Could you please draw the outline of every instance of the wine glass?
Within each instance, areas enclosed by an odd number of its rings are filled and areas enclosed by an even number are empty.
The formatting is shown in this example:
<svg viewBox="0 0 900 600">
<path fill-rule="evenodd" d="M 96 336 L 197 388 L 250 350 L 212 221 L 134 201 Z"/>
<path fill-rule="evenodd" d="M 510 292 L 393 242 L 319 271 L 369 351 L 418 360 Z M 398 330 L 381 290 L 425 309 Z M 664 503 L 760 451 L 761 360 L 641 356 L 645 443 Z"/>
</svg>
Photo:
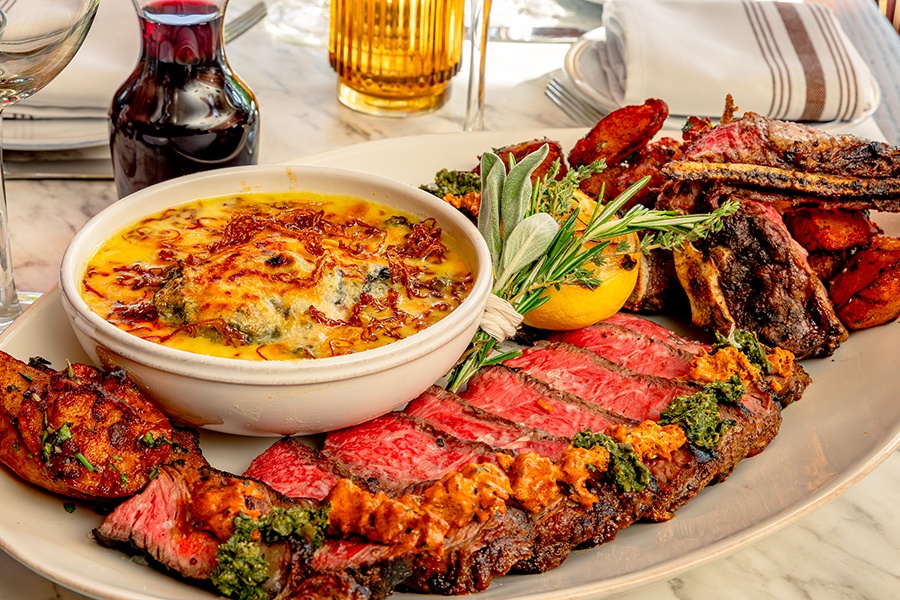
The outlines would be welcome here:
<svg viewBox="0 0 900 600">
<path fill-rule="evenodd" d="M 471 48 L 469 77 L 466 110 L 464 124 L 464 131 L 480 131 L 484 129 L 484 99 L 486 51 L 489 34 L 489 18 L 492 4 L 492 0 L 471 0 L 470 7 L 470 34 Z"/>
<path fill-rule="evenodd" d="M 100 0 L 0 0 L 0 123 L 3 108 L 27 98 L 45 86 L 67 65 L 81 45 L 90 27 Z M 5 184 L 2 166 L 2 150 L 0 150 L 0 330 L 5 329 L 21 312 L 14 281 L 11 257 Z"/>
</svg>

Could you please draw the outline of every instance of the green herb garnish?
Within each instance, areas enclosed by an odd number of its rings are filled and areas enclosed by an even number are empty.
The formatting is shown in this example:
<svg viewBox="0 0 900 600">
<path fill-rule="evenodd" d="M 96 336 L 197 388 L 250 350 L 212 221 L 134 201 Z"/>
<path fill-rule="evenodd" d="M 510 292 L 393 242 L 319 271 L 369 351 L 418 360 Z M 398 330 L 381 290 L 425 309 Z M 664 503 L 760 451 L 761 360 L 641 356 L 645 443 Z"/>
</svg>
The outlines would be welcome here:
<svg viewBox="0 0 900 600">
<path fill-rule="evenodd" d="M 610 455 L 609 477 L 623 490 L 627 492 L 642 491 L 650 485 L 650 471 L 640 460 L 630 444 L 620 444 L 606 434 L 600 433 L 595 434 L 588 430 L 576 433 L 573 437 L 572 445 L 577 448 L 587 448 L 602 447 L 608 451 Z"/>
<path fill-rule="evenodd" d="M 734 425 L 734 421 L 719 418 L 719 403 L 738 403 L 745 393 L 745 386 L 736 374 L 726 381 L 715 381 L 706 385 L 697 394 L 676 396 L 662 413 L 659 420 L 660 425 L 676 424 L 682 428 L 688 440 L 700 448 L 711 449 L 717 445 L 726 431 Z"/>
<path fill-rule="evenodd" d="M 771 373 L 773 368 L 771 363 L 768 358 L 765 346 L 759 340 L 755 332 L 742 329 L 734 329 L 728 337 L 724 336 L 720 333 L 716 331 L 716 341 L 713 345 L 714 352 L 722 348 L 729 347 L 734 347 L 747 357 L 750 362 L 764 373 Z"/>
<path fill-rule="evenodd" d="M 420 186 L 421 189 L 443 199 L 447 196 L 464 196 L 470 193 L 480 193 L 481 189 L 481 178 L 479 174 L 471 171 L 460 171 L 454 170 L 442 169 L 436 173 L 434 182 L 432 183 Z"/>
<path fill-rule="evenodd" d="M 620 216 L 619 211 L 650 179 L 646 176 L 606 205 L 599 203 L 581 232 L 574 192 L 581 180 L 606 167 L 602 161 L 587 168 L 572 169 L 558 182 L 559 162 L 555 163 L 546 176 L 533 185 L 530 176 L 548 154 L 550 148 L 545 145 L 518 162 L 510 155 L 509 171 L 496 153 L 486 152 L 482 155 L 481 171 L 482 193 L 478 227 L 490 250 L 494 272 L 493 295 L 508 303 L 520 317 L 546 302 L 545 289 L 564 284 L 578 284 L 593 288 L 601 283 L 586 265 L 604 263 L 603 253 L 614 238 L 632 233 L 643 233 L 639 249 L 644 252 L 657 248 L 674 249 L 685 243 L 701 238 L 722 226 L 722 219 L 738 210 L 738 202 L 726 202 L 713 213 L 684 215 L 671 211 L 652 210 L 638 204 Z M 448 375 L 448 389 L 455 392 L 482 367 L 498 363 L 516 355 L 518 351 L 494 352 L 502 340 L 479 328 L 466 352 Z M 622 253 L 635 252 L 635 248 L 618 248 Z M 585 247 L 584 242 L 594 242 L 593 246 Z"/>
<path fill-rule="evenodd" d="M 262 587 L 272 574 L 260 542 L 270 544 L 291 538 L 308 545 L 315 550 L 323 543 L 329 505 L 318 509 L 297 507 L 283 508 L 277 507 L 258 519 L 253 519 L 243 514 L 238 515 L 234 520 L 235 531 L 226 542 L 220 545 L 216 554 L 217 564 L 211 575 L 211 580 L 218 590 L 227 596 L 241 600 L 267 600 L 270 596 Z"/>
</svg>

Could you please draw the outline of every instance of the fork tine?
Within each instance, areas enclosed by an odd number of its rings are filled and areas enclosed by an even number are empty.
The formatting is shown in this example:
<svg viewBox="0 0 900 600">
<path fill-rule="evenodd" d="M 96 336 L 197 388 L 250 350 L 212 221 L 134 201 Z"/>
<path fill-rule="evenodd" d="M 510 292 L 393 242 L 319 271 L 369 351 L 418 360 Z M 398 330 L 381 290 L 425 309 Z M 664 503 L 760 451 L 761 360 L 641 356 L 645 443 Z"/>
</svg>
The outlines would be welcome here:
<svg viewBox="0 0 900 600">
<path fill-rule="evenodd" d="M 566 84 L 557 77 L 552 77 L 545 89 L 545 94 L 571 118 L 585 125 L 591 126 L 597 123 L 605 114 L 594 106 L 583 99 L 574 92 L 568 88 Z"/>
<path fill-rule="evenodd" d="M 230 21 L 225 25 L 224 40 L 226 43 L 235 39 L 250 29 L 264 18 L 267 13 L 267 6 L 264 1 L 260 1 Z"/>
</svg>

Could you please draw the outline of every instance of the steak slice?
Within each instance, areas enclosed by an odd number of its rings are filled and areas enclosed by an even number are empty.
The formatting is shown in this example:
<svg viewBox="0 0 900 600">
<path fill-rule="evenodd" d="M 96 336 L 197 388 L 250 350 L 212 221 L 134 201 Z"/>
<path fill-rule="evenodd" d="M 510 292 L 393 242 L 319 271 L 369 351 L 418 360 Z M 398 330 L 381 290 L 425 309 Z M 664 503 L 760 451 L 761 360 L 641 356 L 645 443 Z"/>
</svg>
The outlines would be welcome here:
<svg viewBox="0 0 900 600">
<path fill-rule="evenodd" d="M 469 463 L 496 462 L 494 449 L 486 444 L 464 440 L 448 434 L 421 419 L 398 412 L 392 412 L 361 424 L 330 433 L 326 436 L 322 451 L 324 455 L 358 478 L 367 480 L 371 488 L 395 497 L 416 492 L 448 474 L 461 471 Z"/>
<path fill-rule="evenodd" d="M 292 588 L 295 598 L 343 598 L 350 592 L 368 600 L 386 599 L 404 581 L 412 575 L 412 564 L 416 557 L 404 552 L 400 553 L 392 546 L 349 540 L 327 539 L 323 545 L 314 552 L 309 562 L 309 568 L 314 577 L 305 577 Z M 336 580 L 340 581 L 341 594 L 322 595 L 323 583 Z M 322 575 L 328 575 L 329 579 L 315 579 Z M 331 588 L 325 587 L 324 592 Z"/>
<path fill-rule="evenodd" d="M 526 374 L 502 365 L 495 365 L 480 370 L 468 383 L 467 389 L 462 393 L 463 399 L 484 410 L 529 427 L 537 428 L 554 435 L 570 438 L 580 431 L 602 432 L 611 424 L 633 424 L 632 420 L 605 410 L 569 393 L 551 388 L 545 383 Z"/>
<path fill-rule="evenodd" d="M 120 504 L 93 532 L 94 538 L 101 544 L 143 554 L 157 567 L 205 587 L 211 587 L 210 578 L 217 563 L 216 555 L 219 545 L 227 541 L 233 531 L 233 520 L 239 514 L 266 514 L 275 507 L 293 507 L 317 508 L 319 504 L 311 501 L 292 501 L 260 482 L 247 478 L 238 477 L 192 461 L 181 461 L 159 467 L 158 474 L 143 491 Z M 294 570 L 305 569 L 312 552 L 311 546 L 289 538 L 286 542 L 268 544 L 265 551 L 271 576 L 264 586 L 269 592 L 277 592 L 284 589 Z"/>
<path fill-rule="evenodd" d="M 849 134 L 832 135 L 804 124 L 772 119 L 748 111 L 741 119 L 709 129 L 684 149 L 684 160 L 725 163 L 746 163 L 806 172 L 845 175 L 863 178 L 900 178 L 900 150 L 883 142 L 868 140 Z"/>
<path fill-rule="evenodd" d="M 512 571 L 528 573 L 544 572 L 561 564 L 575 547 L 595 545 L 613 538 L 618 530 L 645 510 L 650 494 L 635 494 L 619 497 L 611 485 L 594 482 L 592 489 L 602 498 L 596 506 L 586 509 L 567 496 L 561 495 L 550 505 L 536 514 L 530 513 L 536 532 L 533 556 L 515 565 Z M 531 451 L 557 462 L 562 452 L 572 441 L 568 438 L 553 436 L 539 430 L 523 426 L 478 408 L 455 395 L 434 386 L 408 405 L 405 410 L 428 420 L 458 437 L 481 441 L 492 440 L 503 449 L 514 447 L 520 451 Z M 507 371 L 519 382 L 523 382 L 526 376 Z M 508 391 L 516 392 L 514 387 Z"/>
<path fill-rule="evenodd" d="M 669 459 L 659 458 L 649 461 L 648 466 L 654 476 L 658 489 L 651 508 L 643 517 L 653 520 L 666 520 L 705 486 L 713 482 L 723 480 L 731 473 L 739 461 L 762 450 L 776 435 L 781 423 L 780 407 L 767 392 L 754 385 L 749 386 L 740 404 L 719 406 L 720 419 L 735 422 L 712 451 L 685 445 Z M 586 400 L 610 410 L 621 410 L 629 418 L 639 421 L 649 420 L 656 421 L 675 396 L 692 395 L 701 389 L 697 384 L 637 373 L 611 363 L 587 350 L 561 342 L 544 342 L 526 350 L 518 357 L 506 362 Z"/>
<path fill-rule="evenodd" d="M 617 364 L 639 373 L 671 378 L 689 380 L 693 357 L 713 352 L 712 346 L 684 338 L 653 322 L 638 316 L 618 313 L 607 320 L 583 329 L 552 334 L 549 339 L 573 344 L 591 351 Z M 782 408 L 799 399 L 811 381 L 807 372 L 794 361 L 788 373 L 778 372 L 763 375 L 765 387 Z"/>
<path fill-rule="evenodd" d="M 315 598 L 329 590 L 341 590 L 352 597 L 364 590 L 372 600 L 389 596 L 412 572 L 413 554 L 392 546 L 350 539 L 326 539 L 324 544 L 311 556 L 309 570 L 316 574 L 328 574 L 328 577 L 314 577 L 309 581 L 298 583 L 302 592 L 301 596 Z M 244 475 L 262 480 L 278 491 L 292 498 L 311 498 L 323 501 L 340 478 L 349 476 L 343 469 L 297 438 L 282 438 L 273 444 L 251 462 Z"/>
<path fill-rule="evenodd" d="M 640 374 L 615 364 L 587 350 L 562 342 L 539 342 L 535 346 L 525 349 L 518 357 L 505 361 L 506 366 L 519 369 L 555 388 L 568 392 L 605 409 L 639 421 L 647 419 L 658 420 L 660 414 L 677 395 L 692 395 L 698 390 L 694 384 Z"/>
<path fill-rule="evenodd" d="M 625 312 L 620 311 L 606 319 L 605 323 L 625 328 L 689 353 L 696 354 L 702 351 L 710 351 L 711 345 L 680 336 L 671 330 L 649 319 Z"/>
<path fill-rule="evenodd" d="M 637 331 L 606 321 L 591 326 L 576 330 L 554 333 L 548 338 L 552 341 L 563 342 L 589 350 L 613 363 L 639 373 L 653 375 L 665 378 L 676 378 L 688 375 L 692 366 L 693 353 Z"/>
<path fill-rule="evenodd" d="M 437 427 L 460 438 L 485 443 L 500 449 L 521 452 L 531 451 L 556 461 L 571 440 L 551 435 L 538 429 L 530 428 L 479 408 L 456 395 L 437 386 L 432 386 L 407 405 L 403 412 L 424 419 Z"/>
<path fill-rule="evenodd" d="M 448 474 L 461 471 L 464 466 L 471 463 L 496 462 L 495 449 L 485 444 L 460 439 L 436 428 L 422 419 L 397 412 L 392 412 L 362 424 L 327 434 L 322 452 L 356 477 L 366 479 L 371 487 L 394 497 L 422 491 L 431 483 Z M 504 514 L 495 513 L 493 517 L 483 522 L 474 522 L 449 532 L 444 541 L 444 552 L 441 556 L 423 555 L 416 558 L 412 576 L 404 582 L 403 587 L 422 592 L 446 594 L 465 594 L 487 589 L 494 577 L 506 574 L 515 565 L 533 555 L 534 528 L 527 514 L 510 506 Z"/>
<path fill-rule="evenodd" d="M 261 454 L 253 459 L 243 475 L 259 479 L 286 496 L 293 498 L 308 498 L 323 501 L 340 478 L 349 476 L 346 472 L 312 448 L 295 438 L 286 437 L 279 440 L 273 444 Z"/>
</svg>

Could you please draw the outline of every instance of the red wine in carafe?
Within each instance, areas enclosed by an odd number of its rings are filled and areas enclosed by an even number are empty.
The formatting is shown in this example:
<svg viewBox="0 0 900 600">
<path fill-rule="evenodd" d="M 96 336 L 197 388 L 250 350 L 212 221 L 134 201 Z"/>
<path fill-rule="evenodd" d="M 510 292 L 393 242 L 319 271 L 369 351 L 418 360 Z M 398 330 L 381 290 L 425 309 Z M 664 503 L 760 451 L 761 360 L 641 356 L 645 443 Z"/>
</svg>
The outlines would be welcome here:
<svg viewBox="0 0 900 600">
<path fill-rule="evenodd" d="M 155 0 L 144 5 L 140 15 L 143 48 L 139 65 L 115 94 L 110 112 L 111 124 L 110 146 L 118 195 L 122 197 L 152 184 L 190 173 L 218 168 L 254 164 L 258 161 L 259 111 L 253 92 L 231 71 L 225 56 L 222 39 L 223 3 L 206 0 Z"/>
</svg>

